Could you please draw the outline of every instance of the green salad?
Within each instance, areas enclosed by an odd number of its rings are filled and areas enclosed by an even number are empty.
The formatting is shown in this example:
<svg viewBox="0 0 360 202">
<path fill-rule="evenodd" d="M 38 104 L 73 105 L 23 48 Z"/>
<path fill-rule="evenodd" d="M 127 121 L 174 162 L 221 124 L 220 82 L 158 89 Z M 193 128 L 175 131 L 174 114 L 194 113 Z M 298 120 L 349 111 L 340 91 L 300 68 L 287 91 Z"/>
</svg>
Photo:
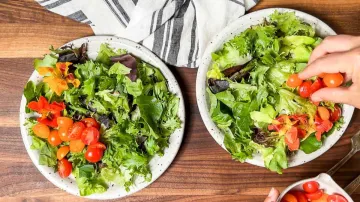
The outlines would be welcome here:
<svg viewBox="0 0 360 202">
<path fill-rule="evenodd" d="M 114 50 L 107 44 L 102 44 L 95 60 L 89 59 L 87 55 L 87 43 L 80 47 L 66 46 L 59 49 L 50 48 L 51 53 L 46 55 L 41 59 L 35 59 L 34 64 L 35 69 L 42 77 L 39 83 L 30 81 L 25 85 L 24 94 L 27 101 L 26 111 L 30 116 L 26 121 L 27 132 L 32 138 L 31 149 L 39 151 L 39 164 L 53 168 L 63 178 L 67 178 L 72 173 L 76 180 L 81 196 L 105 192 L 110 184 L 117 184 L 129 191 L 136 178 L 140 177 L 149 182 L 152 178 L 149 162 L 156 155 L 163 156 L 164 149 L 168 147 L 171 134 L 180 127 L 181 122 L 178 116 L 179 102 L 179 97 L 169 91 L 166 79 L 158 68 L 154 67 L 122 49 Z"/>
<path fill-rule="evenodd" d="M 332 131 L 341 127 L 342 121 L 340 105 L 328 102 L 314 103 L 309 99 L 312 92 L 324 87 L 324 83 L 320 77 L 315 77 L 307 81 L 297 79 L 297 73 L 303 70 L 306 66 L 312 51 L 323 39 L 315 35 L 315 31 L 313 27 L 297 18 L 294 12 L 288 12 L 282 13 L 275 11 L 270 17 L 261 24 L 253 26 L 226 42 L 220 50 L 212 53 L 212 64 L 207 73 L 207 91 L 211 118 L 225 135 L 223 143 L 234 159 L 242 162 L 253 157 L 254 153 L 260 153 L 264 161 L 264 165 L 272 171 L 280 173 L 288 167 L 288 157 L 299 149 L 308 154 L 321 148 L 323 141 Z"/>
</svg>

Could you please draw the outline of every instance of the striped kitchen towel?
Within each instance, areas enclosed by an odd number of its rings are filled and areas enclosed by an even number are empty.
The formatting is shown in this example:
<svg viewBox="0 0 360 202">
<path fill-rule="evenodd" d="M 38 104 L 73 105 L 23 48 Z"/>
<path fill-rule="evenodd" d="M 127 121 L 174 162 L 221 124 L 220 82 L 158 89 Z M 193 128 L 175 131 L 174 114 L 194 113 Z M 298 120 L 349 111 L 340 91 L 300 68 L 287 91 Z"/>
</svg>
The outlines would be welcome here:
<svg viewBox="0 0 360 202">
<path fill-rule="evenodd" d="M 38 3 L 49 10 L 56 13 L 90 25 L 96 35 L 114 35 L 132 40 L 143 45 L 151 50 L 159 57 L 169 64 L 176 66 L 197 67 L 200 59 L 209 41 L 215 34 L 219 32 L 231 22 L 241 16 L 258 2 L 258 0 L 37 0 Z"/>
</svg>

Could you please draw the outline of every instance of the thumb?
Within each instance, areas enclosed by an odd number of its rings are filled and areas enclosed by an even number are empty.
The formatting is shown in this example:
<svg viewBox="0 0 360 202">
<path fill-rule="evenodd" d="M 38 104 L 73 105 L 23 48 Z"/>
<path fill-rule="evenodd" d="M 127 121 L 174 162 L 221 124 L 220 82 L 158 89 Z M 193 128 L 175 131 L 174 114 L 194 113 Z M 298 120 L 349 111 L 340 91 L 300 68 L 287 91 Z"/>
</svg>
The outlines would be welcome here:
<svg viewBox="0 0 360 202">
<path fill-rule="evenodd" d="M 311 99 L 311 100 L 315 102 L 322 101 L 332 101 L 330 102 L 349 104 L 354 106 L 356 107 L 360 107 L 360 103 L 358 100 L 358 96 L 360 95 L 357 95 L 356 91 L 353 91 L 349 88 L 340 87 L 338 88 L 324 88 L 319 90 L 312 94 Z"/>
<path fill-rule="evenodd" d="M 277 198 L 278 200 L 279 195 L 279 191 L 274 188 L 272 188 L 269 193 L 268 197 L 266 198 L 264 202 L 276 202 Z"/>
</svg>

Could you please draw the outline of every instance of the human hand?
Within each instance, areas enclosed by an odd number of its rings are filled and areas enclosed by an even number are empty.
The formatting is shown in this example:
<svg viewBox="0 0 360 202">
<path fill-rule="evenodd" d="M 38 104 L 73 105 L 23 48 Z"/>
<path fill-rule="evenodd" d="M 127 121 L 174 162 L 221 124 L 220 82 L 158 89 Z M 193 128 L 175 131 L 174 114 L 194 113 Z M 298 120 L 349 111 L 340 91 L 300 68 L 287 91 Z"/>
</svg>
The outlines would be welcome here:
<svg viewBox="0 0 360 202">
<path fill-rule="evenodd" d="M 325 100 L 337 103 L 343 103 L 351 105 L 360 109 L 360 37 L 356 36 L 342 35 L 332 36 L 326 37 L 322 43 L 313 51 L 309 60 L 308 65 L 304 71 L 298 74 L 299 78 L 304 80 L 322 73 L 341 73 L 345 76 L 344 79 L 345 82 L 352 80 L 352 85 L 349 87 L 323 88 L 312 94 L 311 99 L 316 102 Z"/>
<path fill-rule="evenodd" d="M 277 198 L 278 200 L 279 195 L 279 191 L 277 189 L 273 188 L 272 188 L 269 193 L 269 194 L 265 200 L 263 201 L 266 202 L 276 202 Z"/>
</svg>

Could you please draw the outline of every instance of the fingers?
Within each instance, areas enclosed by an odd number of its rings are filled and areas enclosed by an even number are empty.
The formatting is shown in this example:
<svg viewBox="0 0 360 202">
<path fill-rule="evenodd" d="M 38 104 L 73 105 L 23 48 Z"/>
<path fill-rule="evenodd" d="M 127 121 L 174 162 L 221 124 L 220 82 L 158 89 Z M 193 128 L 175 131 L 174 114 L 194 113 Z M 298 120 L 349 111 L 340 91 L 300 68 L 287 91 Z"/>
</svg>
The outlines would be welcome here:
<svg viewBox="0 0 360 202">
<path fill-rule="evenodd" d="M 355 67 L 359 64 L 358 63 L 360 49 L 359 48 L 351 51 L 336 53 L 329 54 L 320 58 L 319 58 L 310 64 L 298 75 L 300 79 L 307 79 L 313 76 L 316 76 L 322 73 L 339 73 L 337 72 L 345 73 L 349 78 L 347 79 L 351 79 L 351 76 Z"/>
<path fill-rule="evenodd" d="M 308 64 L 312 63 L 312 62 L 321 57 L 327 54 L 337 52 L 341 52 L 348 51 L 352 49 L 360 46 L 360 37 L 353 36 L 347 35 L 337 35 L 335 36 L 329 36 L 324 39 L 322 43 L 315 48 L 310 57 Z"/>
<path fill-rule="evenodd" d="M 359 93 L 351 87 L 349 88 L 340 87 L 338 88 L 324 88 L 319 90 L 312 94 L 311 99 L 311 100 L 315 102 L 322 101 L 331 101 L 335 103 L 340 103 L 352 105 L 358 108 L 360 107 L 360 100 L 358 99 L 360 95 L 360 93 Z"/>
<path fill-rule="evenodd" d="M 264 202 L 276 202 L 276 201 L 279 196 L 279 191 L 274 188 L 272 188 L 269 193 L 268 197 L 266 198 Z"/>
</svg>

